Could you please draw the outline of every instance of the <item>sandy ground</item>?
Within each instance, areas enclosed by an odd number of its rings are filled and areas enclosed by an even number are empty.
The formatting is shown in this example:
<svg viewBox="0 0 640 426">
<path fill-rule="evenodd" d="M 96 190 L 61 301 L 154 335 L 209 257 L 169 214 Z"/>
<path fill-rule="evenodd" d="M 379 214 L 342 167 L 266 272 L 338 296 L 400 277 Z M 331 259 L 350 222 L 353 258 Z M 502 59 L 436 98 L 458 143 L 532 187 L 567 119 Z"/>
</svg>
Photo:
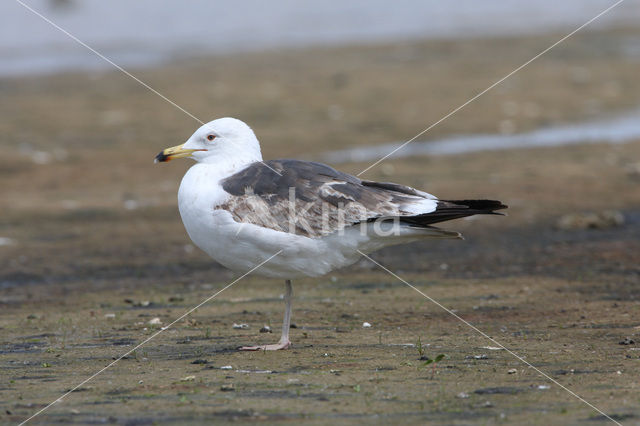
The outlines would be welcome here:
<svg viewBox="0 0 640 426">
<path fill-rule="evenodd" d="M 0 381 L 0 423 L 19 423 L 232 281 L 235 275 L 215 264 L 190 244 L 177 213 L 175 193 L 188 162 L 152 165 L 157 150 L 185 141 L 198 124 L 118 72 L 0 80 L 1 187 L 0 210 Z M 213 421 L 348 423 L 356 421 L 459 424 L 494 423 L 563 424 L 606 421 L 603 416 L 521 362 L 383 270 L 365 261 L 321 279 L 295 281 L 293 350 L 275 353 L 239 353 L 234 348 L 248 343 L 276 341 L 282 314 L 282 283 L 250 275 L 37 417 L 33 423 L 197 424 Z M 381 251 L 373 258 L 623 424 L 639 424 L 640 305 L 640 145 L 639 141 L 617 146 L 600 145 L 388 161 L 365 174 L 368 179 L 391 180 L 423 188 L 444 198 L 498 197 L 510 206 L 509 216 L 452 222 L 449 228 L 463 231 L 467 240 L 419 243 Z M 225 115 L 241 117 L 252 125 L 263 142 L 264 156 L 317 158 L 324 151 L 409 138 L 558 39 L 554 35 L 514 39 L 490 39 L 272 52 L 220 58 L 201 58 L 135 74 L 203 120 Z M 626 48 L 640 37 L 632 28 L 578 35 L 431 131 L 424 139 L 459 133 L 526 131 L 544 125 L 597 118 L 640 105 L 636 58 Z M 577 213 L 622 213 L 624 223 L 583 229 Z M 348 164 L 341 169 L 355 174 L 369 164 Z M 446 355 L 434 368 L 423 359 Z M 248 324 L 248 329 L 233 329 L 233 323 Z M 275 333 L 259 333 L 268 324 Z M 563 216 L 569 226 L 556 226 Z"/>
</svg>

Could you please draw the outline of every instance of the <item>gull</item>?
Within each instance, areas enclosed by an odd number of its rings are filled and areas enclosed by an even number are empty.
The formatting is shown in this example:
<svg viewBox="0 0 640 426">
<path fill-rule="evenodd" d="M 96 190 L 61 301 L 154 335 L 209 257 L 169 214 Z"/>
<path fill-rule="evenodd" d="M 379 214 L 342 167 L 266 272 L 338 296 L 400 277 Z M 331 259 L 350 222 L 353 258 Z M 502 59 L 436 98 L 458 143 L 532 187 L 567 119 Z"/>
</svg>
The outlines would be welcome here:
<svg viewBox="0 0 640 426">
<path fill-rule="evenodd" d="M 190 158 L 197 162 L 184 174 L 178 193 L 178 207 L 186 230 L 193 243 L 222 265 L 235 272 L 245 273 L 259 267 L 255 273 L 268 277 L 285 279 L 285 311 L 281 338 L 277 344 L 245 346 L 239 350 L 276 350 L 289 348 L 291 344 L 289 337 L 293 293 L 291 279 L 303 277 L 319 277 L 333 270 L 353 264 L 366 254 L 388 246 L 425 239 L 444 238 L 462 238 L 459 233 L 437 228 L 432 224 L 478 214 L 500 214 L 495 211 L 508 207 L 495 200 L 441 200 L 430 194 L 401 184 L 363 180 L 320 163 L 288 159 L 263 161 L 259 142 L 251 128 L 241 120 L 225 117 L 203 124 L 184 144 L 165 149 L 156 156 L 155 162 L 166 162 L 179 158 Z"/>
</svg>

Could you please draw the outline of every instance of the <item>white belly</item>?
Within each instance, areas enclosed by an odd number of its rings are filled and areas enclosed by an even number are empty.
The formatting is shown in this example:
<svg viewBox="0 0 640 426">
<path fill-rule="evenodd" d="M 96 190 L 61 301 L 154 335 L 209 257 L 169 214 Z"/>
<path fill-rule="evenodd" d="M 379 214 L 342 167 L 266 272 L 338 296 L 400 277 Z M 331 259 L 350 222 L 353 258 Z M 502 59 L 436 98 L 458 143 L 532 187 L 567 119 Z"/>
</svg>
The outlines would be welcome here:
<svg viewBox="0 0 640 426">
<path fill-rule="evenodd" d="M 236 272 L 245 273 L 257 267 L 252 273 L 258 275 L 290 279 L 302 276 L 320 276 L 332 270 L 354 263 L 361 256 L 352 248 L 342 250 L 330 244 L 324 239 L 313 239 L 268 229 L 249 224 L 241 224 L 234 221 L 228 212 L 220 210 L 210 211 L 205 221 L 200 213 L 195 219 L 193 212 L 181 208 L 181 214 L 188 233 L 195 244 L 222 265 Z"/>
</svg>

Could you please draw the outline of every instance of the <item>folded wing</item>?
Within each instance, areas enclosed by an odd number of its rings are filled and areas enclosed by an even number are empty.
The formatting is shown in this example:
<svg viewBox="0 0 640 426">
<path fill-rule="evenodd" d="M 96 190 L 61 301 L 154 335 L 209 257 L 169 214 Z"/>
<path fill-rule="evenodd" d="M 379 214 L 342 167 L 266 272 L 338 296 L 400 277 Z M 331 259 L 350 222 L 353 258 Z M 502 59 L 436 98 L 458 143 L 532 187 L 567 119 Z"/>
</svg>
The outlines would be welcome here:
<svg viewBox="0 0 640 426">
<path fill-rule="evenodd" d="M 481 200 L 440 201 L 430 194 L 400 184 L 366 181 L 338 171 L 324 164 L 294 160 L 272 160 L 265 163 L 255 163 L 222 181 L 222 187 L 229 195 L 228 199 L 216 208 L 228 211 L 238 223 L 248 223 L 267 228 L 313 238 L 329 235 L 346 227 L 382 218 L 399 218 L 401 222 L 414 227 L 427 227 L 431 224 L 443 221 L 476 214 L 492 214 L 496 210 L 507 207 L 498 201 Z"/>
</svg>

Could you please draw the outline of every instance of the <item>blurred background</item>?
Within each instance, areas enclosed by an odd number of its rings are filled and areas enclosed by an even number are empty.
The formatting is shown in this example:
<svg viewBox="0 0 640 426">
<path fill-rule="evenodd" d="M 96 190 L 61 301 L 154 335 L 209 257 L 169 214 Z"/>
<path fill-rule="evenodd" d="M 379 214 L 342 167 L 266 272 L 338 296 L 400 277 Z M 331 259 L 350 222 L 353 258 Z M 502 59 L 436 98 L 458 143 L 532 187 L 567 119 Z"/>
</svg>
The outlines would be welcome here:
<svg viewBox="0 0 640 426">
<path fill-rule="evenodd" d="M 153 165 L 153 158 L 161 149 L 184 142 L 201 124 L 47 22 L 44 17 L 128 71 L 203 122 L 227 115 L 247 121 L 262 142 L 264 158 L 299 158 L 324 162 L 355 175 L 613 4 L 611 0 L 553 0 L 363 1 L 189 1 L 8 0 L 0 3 L 0 328 L 11 341 L 26 330 L 60 336 L 60 319 L 71 303 L 90 313 L 129 312 L 133 300 L 166 302 L 176 293 L 198 294 L 233 277 L 190 244 L 177 211 L 177 189 L 189 161 Z M 637 300 L 640 256 L 640 1 L 627 0 L 361 176 L 366 179 L 392 181 L 418 187 L 444 198 L 493 198 L 509 204 L 509 217 L 463 220 L 449 226 L 466 234 L 466 242 L 423 242 L 375 254 L 382 263 L 409 274 L 441 280 L 510 280 L 510 288 L 529 288 L 546 279 L 577 292 L 574 300 Z M 551 317 L 547 303 L 523 294 L 534 318 Z M 352 282 L 371 267 L 361 264 L 335 274 L 340 283 Z M 318 281 L 312 291 L 337 291 L 329 281 Z M 508 290 L 493 288 L 490 281 L 481 288 L 492 294 Z M 279 321 L 280 305 L 274 304 L 274 322 Z"/>
<path fill-rule="evenodd" d="M 433 1 L 400 0 L 391 7 L 385 1 L 354 1 L 347 4 L 334 0 L 308 5 L 293 1 L 280 0 L 268 4 L 255 0 L 249 1 L 240 8 L 237 3 L 229 0 L 216 1 L 196 0 L 184 4 L 173 1 L 144 0 L 133 3 L 121 0 L 107 2 L 67 0 L 35 0 L 23 2 L 122 66 L 151 66 L 171 59 L 244 51 L 327 45 L 363 44 L 414 39 L 460 39 L 476 37 L 536 34 L 577 27 L 614 3 L 604 0 L 568 0 L 560 3 L 547 0 L 532 2 L 514 0 L 486 0 L 480 8 L 473 0 L 461 0 L 455 4 Z M 75 45 L 68 37 L 27 10 L 17 2 L 12 1 L 2 4 L 3 27 L 0 31 L 1 73 L 5 75 L 32 73 L 39 74 L 65 70 L 112 70 L 111 65 Z M 597 21 L 591 28 L 603 28 L 637 21 L 640 15 L 637 3 L 612 11 Z"/>
<path fill-rule="evenodd" d="M 0 236 L 3 240 L 0 280 L 4 286 L 33 281 L 75 279 L 78 269 L 95 278 L 95 268 L 107 276 L 117 269 L 143 265 L 142 276 L 157 267 L 162 273 L 174 262 L 184 262 L 183 247 L 190 247 L 175 210 L 177 188 L 188 161 L 155 167 L 150 161 L 158 150 L 184 141 L 200 124 L 44 20 L 48 19 L 127 70 L 204 122 L 223 116 L 239 117 L 253 127 L 263 145 L 265 158 L 292 157 L 323 161 L 356 174 L 608 7 L 608 0 L 542 1 L 467 1 L 451 2 L 403 0 L 390 7 L 383 1 L 325 2 L 302 6 L 297 1 L 249 2 L 240 7 L 233 1 L 156 2 L 36 0 L 24 2 L 44 17 L 40 17 L 15 0 L 0 4 L 0 71 L 2 151 L 9 154 L 0 158 L 2 186 Z M 415 141 L 393 157 L 362 174 L 363 178 L 401 181 L 449 198 L 484 196 L 509 200 L 512 217 L 500 226 L 556 220 L 566 213 L 620 208 L 636 202 L 638 164 L 627 142 L 640 138 L 638 68 L 640 61 L 640 4 L 632 1 L 623 3 Z M 594 191 L 604 181 L 602 173 L 619 173 L 629 189 Z M 557 149 L 516 152 L 514 148 L 553 146 Z M 190 248 L 188 254 L 207 264 L 207 258 Z M 597 219 L 581 216 L 565 220 L 588 221 Z"/>
</svg>

